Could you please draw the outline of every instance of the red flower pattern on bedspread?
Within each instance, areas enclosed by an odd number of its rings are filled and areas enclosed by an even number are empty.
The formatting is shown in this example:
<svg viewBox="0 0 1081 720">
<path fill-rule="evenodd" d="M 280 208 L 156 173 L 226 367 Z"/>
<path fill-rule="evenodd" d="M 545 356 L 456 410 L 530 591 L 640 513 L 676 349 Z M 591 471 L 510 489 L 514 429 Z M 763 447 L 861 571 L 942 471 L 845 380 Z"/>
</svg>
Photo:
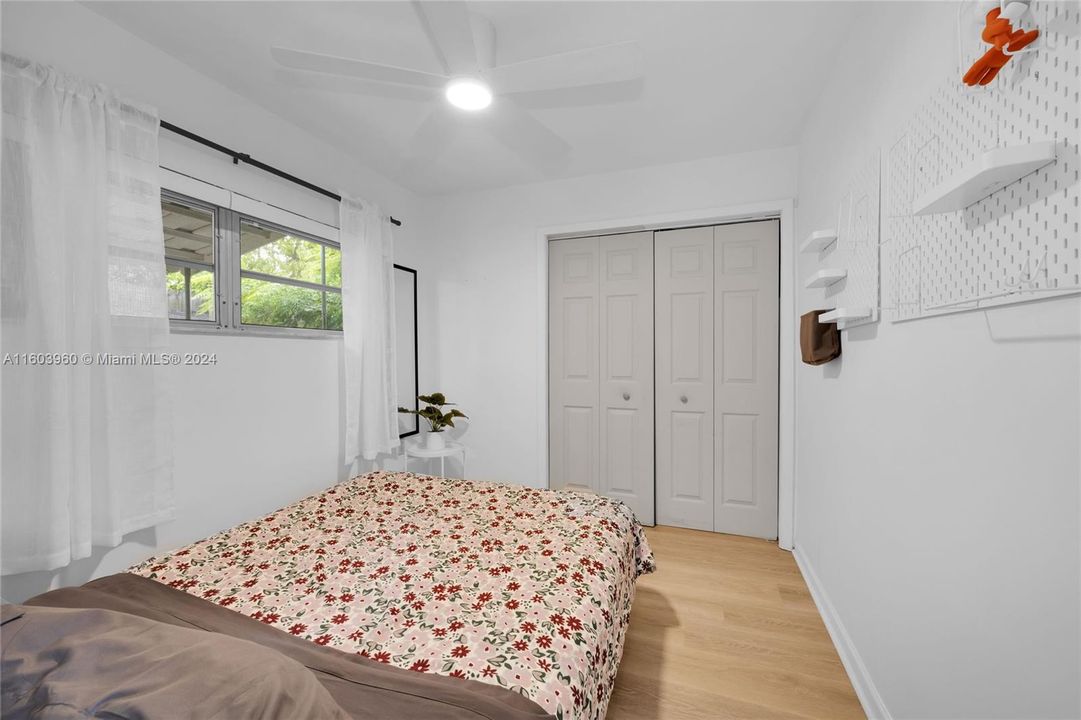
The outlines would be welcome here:
<svg viewBox="0 0 1081 720">
<path fill-rule="evenodd" d="M 628 507 L 606 497 L 401 473 L 378 472 L 365 475 L 167 555 L 149 559 L 129 570 L 220 604 L 311 641 L 418 672 L 430 672 L 493 683 L 519 691 L 559 718 L 603 719 L 617 674 L 637 576 L 654 570 L 654 559 L 640 527 Z"/>
</svg>

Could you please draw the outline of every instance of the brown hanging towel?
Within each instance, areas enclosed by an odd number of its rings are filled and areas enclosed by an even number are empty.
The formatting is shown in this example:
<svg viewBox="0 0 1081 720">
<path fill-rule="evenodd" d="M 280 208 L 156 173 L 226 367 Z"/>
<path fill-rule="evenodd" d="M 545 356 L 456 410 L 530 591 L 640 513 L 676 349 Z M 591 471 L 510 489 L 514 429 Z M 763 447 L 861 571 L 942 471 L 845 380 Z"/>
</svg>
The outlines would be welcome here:
<svg viewBox="0 0 1081 720">
<path fill-rule="evenodd" d="M 819 315 L 831 311 L 828 309 L 809 311 L 800 317 L 800 339 L 802 362 L 811 365 L 818 365 L 826 363 L 841 355 L 841 345 L 840 334 L 836 323 L 819 323 Z"/>
</svg>

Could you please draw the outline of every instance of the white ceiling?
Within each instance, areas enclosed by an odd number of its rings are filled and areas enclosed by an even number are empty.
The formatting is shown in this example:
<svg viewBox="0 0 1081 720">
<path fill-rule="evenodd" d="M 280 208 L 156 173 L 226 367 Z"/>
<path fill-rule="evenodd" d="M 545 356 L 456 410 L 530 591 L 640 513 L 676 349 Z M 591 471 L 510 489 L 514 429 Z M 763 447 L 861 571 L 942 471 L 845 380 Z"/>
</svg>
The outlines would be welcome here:
<svg viewBox="0 0 1081 720">
<path fill-rule="evenodd" d="M 298 83 L 296 71 L 284 71 L 270 58 L 270 47 L 276 45 L 436 72 L 441 68 L 410 2 L 110 2 L 89 4 L 92 9 L 240 94 L 344 149 L 363 163 L 419 193 L 444 193 L 653 165 L 793 144 L 832 63 L 836 48 L 855 20 L 858 2 L 758 2 L 476 2 L 470 8 L 492 21 L 497 33 L 497 63 L 502 64 L 586 47 L 630 40 L 639 41 L 644 53 L 645 79 L 607 89 L 518 95 L 513 99 L 572 146 L 568 158 L 556 169 L 538 170 L 496 142 L 485 128 L 485 113 L 460 116 L 438 161 L 419 167 L 405 161 L 413 133 L 428 114 L 444 100 L 439 92 L 353 80 L 315 79 L 329 89 Z"/>
</svg>

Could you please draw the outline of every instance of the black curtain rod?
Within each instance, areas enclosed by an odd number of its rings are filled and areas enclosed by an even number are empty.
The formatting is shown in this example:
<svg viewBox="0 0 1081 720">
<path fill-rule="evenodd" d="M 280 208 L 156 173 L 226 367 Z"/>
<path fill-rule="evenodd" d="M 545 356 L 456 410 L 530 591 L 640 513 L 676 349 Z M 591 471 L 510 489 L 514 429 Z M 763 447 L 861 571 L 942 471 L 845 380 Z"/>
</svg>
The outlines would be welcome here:
<svg viewBox="0 0 1081 720">
<path fill-rule="evenodd" d="M 160 124 L 162 128 L 229 156 L 233 159 L 234 165 L 243 162 L 257 168 L 310 190 L 340 202 L 342 199 L 340 195 L 257 160 L 245 153 L 238 152 L 173 124 L 160 119 Z M 389 221 L 396 226 L 401 226 L 402 222 L 392 216 Z"/>
</svg>

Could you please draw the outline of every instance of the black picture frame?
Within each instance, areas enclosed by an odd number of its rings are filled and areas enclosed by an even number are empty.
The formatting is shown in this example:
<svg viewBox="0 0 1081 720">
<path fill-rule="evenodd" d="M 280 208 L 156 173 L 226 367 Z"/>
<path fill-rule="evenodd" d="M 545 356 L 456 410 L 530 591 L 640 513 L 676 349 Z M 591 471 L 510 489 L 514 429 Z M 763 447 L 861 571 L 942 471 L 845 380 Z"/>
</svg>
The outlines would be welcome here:
<svg viewBox="0 0 1081 720">
<path fill-rule="evenodd" d="M 409 278 L 412 284 L 412 329 L 413 387 L 415 391 L 413 395 L 413 408 L 419 411 L 419 401 L 416 397 L 419 393 L 419 345 L 418 312 L 417 308 L 418 302 L 418 273 L 416 269 L 395 263 L 393 266 L 396 272 L 405 273 Z M 411 415 L 413 422 L 413 429 L 399 434 L 400 439 L 402 439 L 416 435 L 420 433 L 419 415 Z"/>
</svg>

